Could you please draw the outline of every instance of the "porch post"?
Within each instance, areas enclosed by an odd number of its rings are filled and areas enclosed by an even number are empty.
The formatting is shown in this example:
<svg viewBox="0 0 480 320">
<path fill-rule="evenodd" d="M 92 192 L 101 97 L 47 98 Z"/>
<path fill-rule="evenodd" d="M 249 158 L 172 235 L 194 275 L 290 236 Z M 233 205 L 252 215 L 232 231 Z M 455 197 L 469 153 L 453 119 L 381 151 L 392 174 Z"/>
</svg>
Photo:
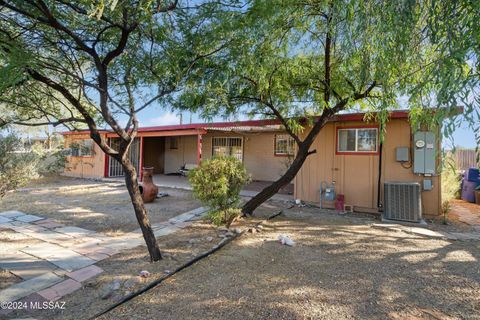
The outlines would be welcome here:
<svg viewBox="0 0 480 320">
<path fill-rule="evenodd" d="M 104 178 L 107 178 L 108 177 L 109 169 L 109 157 L 105 152 L 104 155 Z"/>
<path fill-rule="evenodd" d="M 197 165 L 200 165 L 202 158 L 202 134 L 198 133 L 197 136 Z"/>
<path fill-rule="evenodd" d="M 108 178 L 109 176 L 109 157 L 105 152 L 104 154 L 104 178 Z M 110 139 L 108 138 L 106 138 L 108 146 L 109 144 L 110 146 Z"/>
<path fill-rule="evenodd" d="M 140 149 L 139 169 L 139 181 L 142 182 L 143 180 L 143 156 L 144 158 L 143 151 L 143 146 L 144 138 L 142 135 L 140 138 Z"/>
</svg>

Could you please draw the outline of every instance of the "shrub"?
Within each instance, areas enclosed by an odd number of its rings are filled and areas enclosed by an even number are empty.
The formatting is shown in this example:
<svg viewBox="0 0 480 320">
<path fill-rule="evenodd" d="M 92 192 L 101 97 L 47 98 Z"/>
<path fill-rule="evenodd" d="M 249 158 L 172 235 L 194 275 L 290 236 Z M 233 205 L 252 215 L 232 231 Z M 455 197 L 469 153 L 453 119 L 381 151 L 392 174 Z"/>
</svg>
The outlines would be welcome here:
<svg viewBox="0 0 480 320">
<path fill-rule="evenodd" d="M 8 135 L 10 136 L 0 138 L 0 199 L 5 195 L 7 191 L 15 189 L 22 186 L 31 179 L 38 177 L 37 169 L 38 161 L 38 157 L 32 153 L 18 152 L 22 145 L 20 139 L 13 135 Z"/>
<path fill-rule="evenodd" d="M 442 201 L 447 201 L 460 198 L 461 192 L 461 180 L 462 176 L 457 169 L 454 159 L 450 156 L 446 156 L 444 162 L 441 178 L 441 183 Z"/>
<path fill-rule="evenodd" d="M 250 178 L 241 162 L 233 157 L 218 157 L 202 162 L 200 166 L 189 173 L 189 180 L 193 188 L 193 195 L 205 205 L 210 207 L 209 217 L 211 218 L 212 222 L 218 225 L 223 224 L 230 225 L 234 218 L 240 214 L 240 210 L 235 209 L 240 200 L 240 192 L 244 185 L 250 181 Z"/>
<path fill-rule="evenodd" d="M 444 200 L 442 203 L 442 212 L 443 216 L 442 223 L 446 225 L 447 223 L 448 225 L 448 215 L 451 209 L 451 205 L 450 200 Z"/>
</svg>

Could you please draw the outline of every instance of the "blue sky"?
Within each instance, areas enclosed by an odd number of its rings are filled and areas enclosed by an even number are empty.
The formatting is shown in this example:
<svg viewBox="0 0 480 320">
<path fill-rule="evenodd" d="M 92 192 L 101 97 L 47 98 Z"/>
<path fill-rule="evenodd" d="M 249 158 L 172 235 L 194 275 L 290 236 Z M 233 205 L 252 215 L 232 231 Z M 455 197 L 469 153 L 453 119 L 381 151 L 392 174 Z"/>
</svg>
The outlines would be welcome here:
<svg viewBox="0 0 480 320">
<path fill-rule="evenodd" d="M 174 112 L 156 107 L 152 107 L 141 112 L 138 116 L 142 127 L 149 126 L 158 126 L 176 124 L 180 124 L 180 116 L 178 112 Z M 464 121 L 462 121 L 460 126 L 457 127 L 453 135 L 454 144 L 458 147 L 469 148 L 475 148 L 476 144 L 475 137 L 472 129 L 468 127 L 468 124 Z M 183 112 L 183 123 L 190 123 L 190 117 L 193 123 L 206 122 L 196 114 L 192 114 L 188 112 Z M 453 145 L 449 139 L 443 139 L 443 146 L 449 148 Z M 249 119 L 244 115 L 238 117 L 238 120 L 244 120 Z M 223 121 L 226 119 L 219 117 L 213 120 L 216 121 Z"/>
</svg>

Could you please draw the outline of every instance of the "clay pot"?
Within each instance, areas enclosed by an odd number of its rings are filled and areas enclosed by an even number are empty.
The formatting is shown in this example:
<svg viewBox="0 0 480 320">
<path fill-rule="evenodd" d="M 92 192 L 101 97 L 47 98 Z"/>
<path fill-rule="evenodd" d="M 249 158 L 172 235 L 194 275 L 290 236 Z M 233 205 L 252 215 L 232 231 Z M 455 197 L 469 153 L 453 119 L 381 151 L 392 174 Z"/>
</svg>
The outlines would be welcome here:
<svg viewBox="0 0 480 320">
<path fill-rule="evenodd" d="M 142 198 L 145 203 L 153 202 L 155 199 L 158 193 L 159 188 L 153 182 L 153 172 L 154 168 L 152 167 L 143 167 L 143 173 L 142 194 Z"/>
</svg>

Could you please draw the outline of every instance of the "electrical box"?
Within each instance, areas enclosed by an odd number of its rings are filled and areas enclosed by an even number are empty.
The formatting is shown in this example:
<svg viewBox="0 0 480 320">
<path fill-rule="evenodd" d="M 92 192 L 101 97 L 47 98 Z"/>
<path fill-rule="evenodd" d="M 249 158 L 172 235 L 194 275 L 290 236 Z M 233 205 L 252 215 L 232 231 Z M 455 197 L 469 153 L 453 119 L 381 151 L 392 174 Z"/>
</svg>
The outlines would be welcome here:
<svg viewBox="0 0 480 320">
<path fill-rule="evenodd" d="M 427 179 L 423 180 L 423 190 L 426 191 L 431 191 L 433 188 L 433 184 L 431 179 Z"/>
<path fill-rule="evenodd" d="M 437 146 L 435 134 L 431 132 L 427 131 L 417 131 L 414 135 L 413 145 L 414 151 L 414 163 L 413 168 L 415 174 L 434 175 L 436 171 L 436 162 Z"/>
<path fill-rule="evenodd" d="M 409 148 L 407 147 L 397 147 L 396 150 L 396 161 L 399 162 L 408 162 L 409 160 Z"/>
</svg>

